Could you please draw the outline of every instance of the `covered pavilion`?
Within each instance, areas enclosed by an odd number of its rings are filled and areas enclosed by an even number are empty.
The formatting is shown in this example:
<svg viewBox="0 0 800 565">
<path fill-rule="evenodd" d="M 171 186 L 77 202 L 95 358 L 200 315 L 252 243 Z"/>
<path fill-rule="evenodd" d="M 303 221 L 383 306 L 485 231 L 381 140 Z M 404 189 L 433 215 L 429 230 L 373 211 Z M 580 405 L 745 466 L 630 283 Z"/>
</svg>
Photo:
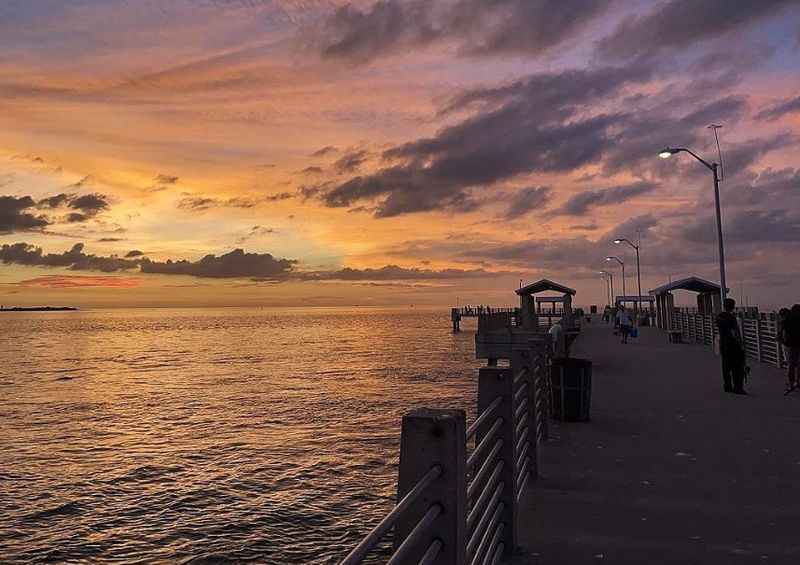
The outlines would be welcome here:
<svg viewBox="0 0 800 565">
<path fill-rule="evenodd" d="M 674 309 L 674 296 L 672 292 L 678 290 L 685 290 L 697 293 L 697 311 L 701 314 L 710 314 L 721 311 L 720 285 L 695 276 L 668 283 L 649 291 L 650 295 L 655 297 L 656 307 L 656 326 L 662 329 L 671 329 L 672 315 Z"/>
<path fill-rule="evenodd" d="M 520 288 L 515 291 L 520 298 L 520 308 L 521 324 L 523 328 L 533 330 L 538 329 L 538 319 L 535 295 L 544 292 L 554 292 L 563 295 L 546 301 L 553 302 L 558 301 L 562 303 L 563 314 L 562 317 L 562 326 L 566 329 L 572 326 L 572 297 L 576 294 L 575 290 L 564 285 L 545 279 L 540 280 Z"/>
</svg>

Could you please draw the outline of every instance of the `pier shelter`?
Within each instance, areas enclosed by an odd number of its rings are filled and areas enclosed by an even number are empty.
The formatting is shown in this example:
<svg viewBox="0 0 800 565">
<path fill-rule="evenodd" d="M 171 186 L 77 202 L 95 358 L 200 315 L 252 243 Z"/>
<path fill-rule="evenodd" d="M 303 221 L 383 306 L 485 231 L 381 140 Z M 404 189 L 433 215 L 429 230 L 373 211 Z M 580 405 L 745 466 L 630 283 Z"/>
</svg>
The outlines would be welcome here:
<svg viewBox="0 0 800 565">
<path fill-rule="evenodd" d="M 720 285 L 714 283 L 698 277 L 693 276 L 663 285 L 650 291 L 649 294 L 655 298 L 656 310 L 656 326 L 662 329 L 671 329 L 674 308 L 674 296 L 672 292 L 678 290 L 685 290 L 697 293 L 697 311 L 701 314 L 710 314 L 721 311 L 720 290 Z"/>
<path fill-rule="evenodd" d="M 572 323 L 572 297 L 576 294 L 575 290 L 547 279 L 542 279 L 515 290 L 516 294 L 520 297 L 520 311 L 521 325 L 524 329 L 531 330 L 538 329 L 539 325 L 537 307 L 537 303 L 548 302 L 562 302 L 562 325 L 565 330 L 570 328 Z M 550 300 L 536 299 L 536 295 L 545 292 L 553 292 L 561 294 L 561 296 Z"/>
</svg>

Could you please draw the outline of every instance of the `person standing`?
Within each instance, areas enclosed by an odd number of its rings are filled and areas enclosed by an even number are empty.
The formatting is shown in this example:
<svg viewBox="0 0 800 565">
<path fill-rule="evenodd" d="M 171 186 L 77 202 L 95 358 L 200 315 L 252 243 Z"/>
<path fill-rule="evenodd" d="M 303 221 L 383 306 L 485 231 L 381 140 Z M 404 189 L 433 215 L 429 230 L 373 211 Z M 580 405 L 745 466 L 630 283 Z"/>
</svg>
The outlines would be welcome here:
<svg viewBox="0 0 800 565">
<path fill-rule="evenodd" d="M 798 382 L 798 366 L 800 363 L 800 304 L 795 304 L 788 313 L 782 325 L 782 338 L 788 366 L 787 371 L 787 393 L 797 388 Z"/>
<path fill-rule="evenodd" d="M 628 337 L 631 331 L 632 323 L 630 315 L 624 306 L 620 304 L 617 316 L 617 320 L 622 338 L 620 343 L 627 344 L 628 342 Z"/>
<path fill-rule="evenodd" d="M 560 320 L 557 320 L 549 330 L 548 333 L 551 339 L 553 355 L 554 358 L 563 358 L 567 357 L 566 344 L 566 338 Z"/>
<path fill-rule="evenodd" d="M 723 304 L 724 310 L 716 317 L 716 324 L 719 330 L 720 350 L 722 366 L 724 391 L 736 394 L 748 394 L 744 391 L 745 355 L 737 319 L 733 312 L 735 308 L 735 300 L 726 297 Z"/>
</svg>

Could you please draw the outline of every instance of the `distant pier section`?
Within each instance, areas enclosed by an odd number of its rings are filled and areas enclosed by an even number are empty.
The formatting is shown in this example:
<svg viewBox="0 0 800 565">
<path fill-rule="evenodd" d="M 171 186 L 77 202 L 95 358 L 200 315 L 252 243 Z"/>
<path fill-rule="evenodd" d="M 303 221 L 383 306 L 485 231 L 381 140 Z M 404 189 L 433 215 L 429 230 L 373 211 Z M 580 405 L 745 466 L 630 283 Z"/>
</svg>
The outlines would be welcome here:
<svg viewBox="0 0 800 565">
<path fill-rule="evenodd" d="M 478 306 L 469 306 L 455 307 L 451 309 L 451 318 L 453 326 L 453 332 L 460 332 L 460 323 L 462 318 L 477 318 L 482 315 L 503 313 L 512 316 L 518 316 L 519 312 L 518 308 L 505 307 L 501 308 L 480 305 Z"/>
</svg>

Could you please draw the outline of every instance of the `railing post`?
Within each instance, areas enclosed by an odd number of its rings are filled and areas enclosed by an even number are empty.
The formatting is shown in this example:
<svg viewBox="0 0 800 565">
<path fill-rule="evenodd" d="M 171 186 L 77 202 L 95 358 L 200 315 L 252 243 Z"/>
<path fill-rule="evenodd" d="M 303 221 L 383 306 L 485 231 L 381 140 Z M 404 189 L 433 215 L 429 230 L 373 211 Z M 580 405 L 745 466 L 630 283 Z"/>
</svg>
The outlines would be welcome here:
<svg viewBox="0 0 800 565">
<path fill-rule="evenodd" d="M 417 545 L 408 555 L 404 563 L 418 563 L 431 544 L 438 539 L 443 545 L 436 561 L 436 565 L 462 565 L 465 560 L 466 534 L 466 419 L 464 410 L 439 410 L 423 408 L 411 411 L 403 417 L 402 424 L 398 494 L 398 502 L 436 465 L 441 466 L 442 472 L 421 497 L 396 524 L 394 544 L 397 549 L 431 508 L 437 504 L 441 506 L 441 512 L 423 534 Z"/>
<path fill-rule="evenodd" d="M 483 413 L 499 396 L 502 400 L 495 413 L 504 420 L 496 437 L 502 440 L 502 446 L 498 454 L 498 459 L 504 462 L 499 478 L 498 484 L 503 483 L 503 488 L 497 503 L 504 506 L 499 520 L 504 526 L 502 530 L 501 541 L 504 545 L 504 556 L 509 559 L 517 545 L 517 517 L 518 511 L 516 497 L 517 490 L 516 463 L 517 456 L 516 445 L 518 439 L 515 428 L 516 424 L 514 414 L 514 376 L 512 368 L 498 367 L 484 367 L 479 370 L 478 414 Z M 480 442 L 493 425 L 497 419 L 491 419 L 477 430 L 476 443 Z M 522 428 L 520 435 L 525 432 Z"/>
</svg>

